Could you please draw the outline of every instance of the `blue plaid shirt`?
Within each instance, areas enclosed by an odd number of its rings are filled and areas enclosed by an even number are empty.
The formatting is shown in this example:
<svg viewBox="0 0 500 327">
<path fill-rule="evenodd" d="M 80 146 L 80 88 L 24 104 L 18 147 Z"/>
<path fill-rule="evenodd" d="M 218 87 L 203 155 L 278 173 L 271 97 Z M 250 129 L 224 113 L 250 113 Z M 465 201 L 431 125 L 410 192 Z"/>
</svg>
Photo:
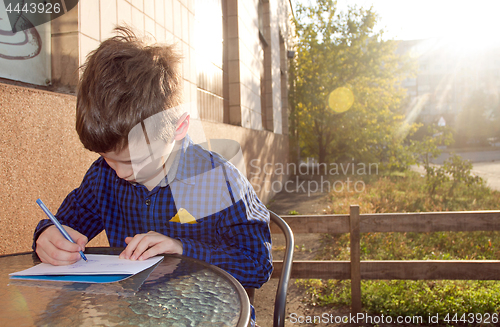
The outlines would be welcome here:
<svg viewBox="0 0 500 327">
<path fill-rule="evenodd" d="M 155 231 L 181 241 L 183 245 L 183 255 L 203 260 L 224 269 L 236 278 L 245 287 L 259 287 L 268 280 L 272 271 L 271 242 L 269 227 L 269 214 L 265 206 L 261 203 L 247 179 L 231 164 L 217 154 L 206 150 L 194 144 L 187 135 L 174 163 L 164 180 L 151 191 L 141 184 L 133 184 L 118 177 L 102 157 L 96 160 L 87 172 L 80 186 L 69 194 L 63 202 L 56 215 L 61 223 L 74 229 L 87 236 L 89 241 L 105 229 L 111 247 L 126 247 L 125 237 Z M 194 224 L 170 221 L 181 208 L 185 209 L 197 220 Z M 34 234 L 35 241 L 44 228 L 52 223 L 47 219 L 39 222 Z"/>
</svg>

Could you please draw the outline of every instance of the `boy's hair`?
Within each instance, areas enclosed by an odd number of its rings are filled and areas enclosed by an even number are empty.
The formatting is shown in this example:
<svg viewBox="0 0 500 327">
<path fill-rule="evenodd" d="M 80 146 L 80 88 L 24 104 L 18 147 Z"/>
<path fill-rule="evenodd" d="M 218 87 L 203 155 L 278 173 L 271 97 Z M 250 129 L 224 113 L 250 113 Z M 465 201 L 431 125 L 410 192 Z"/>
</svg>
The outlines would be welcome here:
<svg viewBox="0 0 500 327">
<path fill-rule="evenodd" d="M 140 124 L 146 119 L 171 108 L 179 106 L 181 101 L 181 80 L 178 68 L 181 58 L 174 50 L 174 46 L 156 45 L 148 46 L 133 33 L 129 28 L 117 27 L 118 36 L 103 41 L 97 49 L 91 52 L 85 63 L 81 68 L 83 72 L 77 90 L 76 123 L 76 129 L 84 148 L 96 152 L 122 151 L 128 144 L 128 135 L 135 125 Z"/>
</svg>

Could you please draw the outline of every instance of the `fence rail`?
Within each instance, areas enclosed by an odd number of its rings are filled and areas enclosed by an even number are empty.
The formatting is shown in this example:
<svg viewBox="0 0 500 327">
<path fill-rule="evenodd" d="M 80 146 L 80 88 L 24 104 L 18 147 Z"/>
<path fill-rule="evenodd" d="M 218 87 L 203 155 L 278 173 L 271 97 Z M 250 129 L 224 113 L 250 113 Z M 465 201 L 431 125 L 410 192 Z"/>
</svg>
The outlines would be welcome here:
<svg viewBox="0 0 500 327">
<path fill-rule="evenodd" d="M 482 280 L 500 280 L 500 261 L 494 260 L 428 260 L 360 261 L 360 234 L 371 232 L 415 232 L 460 231 L 500 231 L 500 211 L 433 212 L 421 213 L 360 214 L 359 206 L 355 205 L 350 207 L 350 215 L 304 215 L 282 216 L 295 234 L 302 233 L 350 233 L 350 261 L 293 261 L 291 278 L 346 279 L 351 279 L 351 311 L 355 314 L 361 312 L 361 280 L 380 279 L 438 280 L 443 279 Z M 274 261 L 274 267 L 273 278 L 280 277 L 282 261 Z M 271 224 L 271 233 L 281 233 L 280 229 Z"/>
</svg>

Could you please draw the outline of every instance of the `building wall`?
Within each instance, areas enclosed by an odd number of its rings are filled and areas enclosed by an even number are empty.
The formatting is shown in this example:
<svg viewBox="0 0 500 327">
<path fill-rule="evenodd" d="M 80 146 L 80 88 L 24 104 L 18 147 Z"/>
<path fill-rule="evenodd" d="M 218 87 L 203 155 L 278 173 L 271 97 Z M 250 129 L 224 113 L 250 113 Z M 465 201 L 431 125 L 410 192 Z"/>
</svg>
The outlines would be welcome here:
<svg viewBox="0 0 500 327">
<path fill-rule="evenodd" d="M 281 76 L 287 73 L 287 65 L 282 64 L 282 50 L 287 51 L 291 46 L 290 20 L 292 11 L 289 1 L 283 0 L 264 1 L 265 28 L 269 54 L 264 67 L 268 76 L 266 80 L 266 109 L 261 108 L 260 69 L 263 59 L 260 53 L 258 0 L 150 0 L 87 0 L 79 2 L 76 8 L 52 22 L 52 42 L 53 56 L 52 65 L 53 85 L 74 89 L 78 79 L 77 69 L 85 62 L 87 55 L 103 41 L 113 35 L 112 30 L 117 24 L 126 25 L 160 43 L 176 43 L 184 58 L 183 66 L 184 90 L 185 102 L 197 102 L 202 111 L 192 113 L 193 117 L 215 122 L 223 122 L 257 130 L 267 129 L 263 125 L 263 110 L 267 111 L 264 120 L 268 120 L 269 130 L 282 134 L 287 115 L 283 112 L 282 80 Z M 223 58 L 214 57 L 213 53 L 225 54 L 227 60 L 223 64 Z M 213 51 L 221 47 L 225 47 L 225 51 Z M 226 100 L 228 109 L 223 109 Z M 225 82 L 223 74 L 228 74 Z M 224 92 L 224 82 L 228 86 Z"/>
<path fill-rule="evenodd" d="M 240 100 L 240 107 L 236 109 L 241 111 L 241 126 L 257 130 L 262 130 L 262 118 L 260 96 L 260 74 L 261 58 L 258 51 L 259 44 L 258 11 L 257 13 L 258 0 L 237 0 L 238 18 L 238 41 L 237 45 L 239 49 L 238 55 L 240 62 L 240 76 L 239 80 Z M 230 94 L 230 98 L 234 96 L 234 94 Z"/>
<path fill-rule="evenodd" d="M 10 80 L 0 86 L 0 109 L 3 119 L 0 123 L 0 166 L 5 177 L 0 185 L 0 254 L 31 250 L 33 231 L 39 220 L 45 218 L 34 201 L 40 197 L 54 213 L 66 195 L 80 184 L 85 172 L 98 155 L 83 149 L 74 128 L 76 99 L 74 92 L 78 79 L 78 67 L 84 63 L 87 56 L 102 41 L 111 36 L 115 24 L 126 24 L 160 42 L 176 43 L 185 58 L 182 67 L 185 101 L 197 104 L 201 110 L 191 109 L 191 117 L 202 120 L 202 128 L 208 139 L 235 139 L 241 146 L 245 160 L 247 175 L 264 204 L 275 195 L 270 185 L 284 182 L 288 176 L 262 172 L 262 166 L 274 167 L 279 164 L 286 165 L 288 156 L 286 85 L 287 63 L 283 53 L 290 47 L 288 26 L 291 10 L 289 0 L 269 0 L 271 42 L 270 93 L 273 130 L 263 129 L 259 69 L 263 58 L 255 52 L 259 44 L 258 13 L 258 0 L 209 0 L 222 11 L 222 58 L 211 58 L 209 68 L 199 66 L 199 58 L 206 56 L 206 49 L 197 45 L 195 30 L 197 0 L 81 0 L 76 8 L 51 22 L 52 36 L 52 87 L 15 86 Z M 106 236 L 102 234 L 89 245 L 107 245 Z M 275 8 L 280 16 L 272 16 Z"/>
<path fill-rule="evenodd" d="M 283 66 L 285 75 L 288 69 L 287 65 L 281 66 L 281 49 L 280 35 L 284 35 L 284 52 L 291 48 L 290 21 L 292 12 L 289 1 L 279 0 L 262 1 L 263 10 L 261 18 L 258 13 L 259 0 L 227 0 L 227 33 L 229 88 L 229 123 L 257 130 L 268 129 L 278 134 L 282 134 L 283 128 L 281 72 Z M 262 61 L 264 61 L 266 102 L 264 102 L 265 108 L 262 107 L 261 98 L 261 71 Z M 261 42 L 259 38 L 259 20 L 262 20 L 264 25 L 262 33 L 266 44 L 263 56 Z"/>
<path fill-rule="evenodd" d="M 287 176 L 268 173 L 279 169 L 282 163 L 286 168 L 286 162 L 282 159 L 288 157 L 288 136 L 274 133 L 267 131 L 260 131 L 224 124 L 209 122 L 202 122 L 203 128 L 207 139 L 231 139 L 237 141 L 241 146 L 245 163 L 246 173 L 248 179 L 254 187 L 255 191 L 262 202 L 267 203 L 275 194 L 272 187 L 274 182 L 274 190 L 279 190 L 285 181 Z"/>
<path fill-rule="evenodd" d="M 53 85 L 73 91 L 78 81 L 78 67 L 84 63 L 88 54 L 99 46 L 99 43 L 114 35 L 113 28 L 118 25 L 126 25 L 133 28 L 136 33 L 148 37 L 152 43 L 175 43 L 184 58 L 182 66 L 182 74 L 184 82 L 184 95 L 185 101 L 190 102 L 196 101 L 196 70 L 194 46 L 194 0 L 81 0 L 76 8 L 64 15 L 52 21 L 52 67 Z M 192 113 L 196 118 L 198 113 Z"/>
<path fill-rule="evenodd" d="M 200 110 L 200 119 L 208 121 L 224 123 L 224 119 L 225 95 L 224 81 L 226 77 L 224 73 L 224 22 L 225 18 L 223 7 L 223 0 L 195 0 L 195 10 L 194 45 L 196 56 L 197 96 L 197 103 Z"/>
<path fill-rule="evenodd" d="M 38 197 L 55 213 L 67 194 L 79 185 L 87 169 L 98 156 L 84 149 L 79 140 L 75 128 L 75 96 L 4 84 L 0 83 L 0 109 L 2 116 L 0 123 L 0 170 L 3 176 L 0 186 L 0 254 L 20 252 L 31 250 L 33 232 L 39 220 L 47 218 L 35 202 Z M 94 244 L 108 244 L 102 234 Z"/>
<path fill-rule="evenodd" d="M 272 97 L 273 127 L 273 131 L 278 134 L 282 134 L 282 129 L 283 125 L 281 111 L 282 111 L 281 102 L 281 71 L 280 48 L 280 35 L 279 16 L 272 14 L 278 12 L 278 0 L 269 0 L 270 18 L 270 31 L 271 65 Z"/>
</svg>

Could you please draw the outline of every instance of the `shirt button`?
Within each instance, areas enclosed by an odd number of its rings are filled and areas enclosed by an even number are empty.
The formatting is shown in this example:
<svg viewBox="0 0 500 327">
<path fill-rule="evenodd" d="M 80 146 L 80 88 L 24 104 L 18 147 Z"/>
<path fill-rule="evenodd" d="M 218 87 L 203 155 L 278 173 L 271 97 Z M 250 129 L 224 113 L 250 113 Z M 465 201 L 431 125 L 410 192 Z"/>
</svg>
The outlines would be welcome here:
<svg viewBox="0 0 500 327">
<path fill-rule="evenodd" d="M 148 207 L 151 203 L 151 200 L 149 199 L 147 199 L 146 202 L 145 202 Z"/>
</svg>

